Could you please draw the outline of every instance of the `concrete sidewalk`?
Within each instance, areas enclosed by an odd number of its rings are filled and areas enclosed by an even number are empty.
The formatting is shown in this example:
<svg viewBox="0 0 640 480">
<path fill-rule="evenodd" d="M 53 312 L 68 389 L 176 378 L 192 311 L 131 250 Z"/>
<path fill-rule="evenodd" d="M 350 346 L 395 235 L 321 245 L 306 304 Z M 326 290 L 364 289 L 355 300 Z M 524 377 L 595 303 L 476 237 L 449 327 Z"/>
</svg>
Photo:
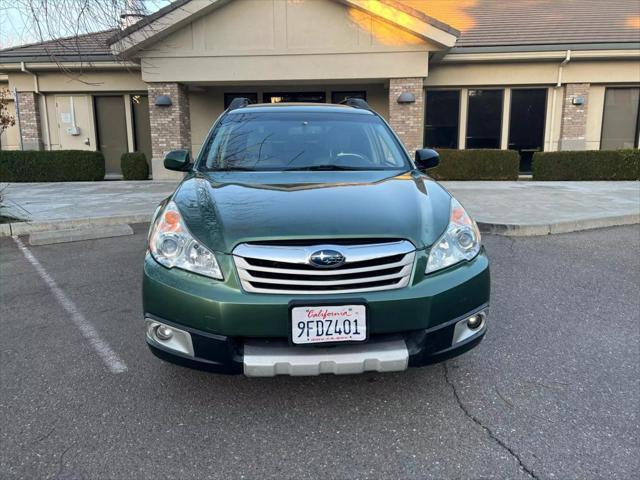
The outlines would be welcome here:
<svg viewBox="0 0 640 480">
<path fill-rule="evenodd" d="M 441 182 L 444 186 L 462 202 L 484 231 L 507 235 L 542 235 L 619 225 L 640 223 L 640 182 L 524 182 Z M 66 229 L 79 226 L 147 222 L 158 203 L 175 189 L 177 182 L 141 181 L 106 181 L 101 182 L 47 183 L 17 183 L 8 185 L 2 192 L 7 208 L 3 209 L 2 214 L 23 218 L 28 221 L 0 225 L 0 236 L 23 234 L 40 231 Z"/>
<path fill-rule="evenodd" d="M 640 223 L 640 182 L 632 181 L 608 182 L 535 182 L 531 181 L 511 182 L 452 182 L 441 182 L 465 207 L 478 223 L 483 231 L 499 234 L 518 236 L 541 235 L 560 233 L 613 226 Z"/>
</svg>

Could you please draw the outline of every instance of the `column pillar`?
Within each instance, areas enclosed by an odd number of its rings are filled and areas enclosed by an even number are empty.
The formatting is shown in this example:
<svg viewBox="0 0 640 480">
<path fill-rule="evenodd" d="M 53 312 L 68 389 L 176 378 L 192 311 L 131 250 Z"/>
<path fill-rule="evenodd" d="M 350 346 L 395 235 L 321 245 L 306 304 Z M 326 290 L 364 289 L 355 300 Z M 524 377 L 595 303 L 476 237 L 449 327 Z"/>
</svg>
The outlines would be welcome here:
<svg viewBox="0 0 640 480">
<path fill-rule="evenodd" d="M 390 79 L 389 92 L 389 122 L 391 126 L 401 139 L 409 152 L 412 156 L 415 150 L 423 147 L 424 115 L 424 89 L 422 77 L 415 77 L 411 78 L 396 78 Z M 402 93 L 413 95 L 416 100 L 410 103 L 398 103 L 399 98 Z"/>
<path fill-rule="evenodd" d="M 590 84 L 586 83 L 570 83 L 565 85 L 565 93 L 562 110 L 560 137 L 560 150 L 585 150 L 586 146 L 587 114 L 589 89 Z"/>
<path fill-rule="evenodd" d="M 191 133 L 189 99 L 186 85 L 177 83 L 148 83 L 150 128 L 151 128 L 152 153 L 151 166 L 153 180 L 179 179 L 183 178 L 183 173 L 166 170 L 163 165 L 164 156 L 168 151 L 178 149 L 186 149 L 191 150 Z M 162 96 L 168 97 L 171 105 L 156 105 L 156 101 Z"/>
<path fill-rule="evenodd" d="M 22 137 L 23 150 L 42 150 L 43 144 L 39 97 L 35 92 L 26 91 L 24 92 L 18 92 L 18 106 L 19 112 L 18 119 L 21 137 Z"/>
</svg>

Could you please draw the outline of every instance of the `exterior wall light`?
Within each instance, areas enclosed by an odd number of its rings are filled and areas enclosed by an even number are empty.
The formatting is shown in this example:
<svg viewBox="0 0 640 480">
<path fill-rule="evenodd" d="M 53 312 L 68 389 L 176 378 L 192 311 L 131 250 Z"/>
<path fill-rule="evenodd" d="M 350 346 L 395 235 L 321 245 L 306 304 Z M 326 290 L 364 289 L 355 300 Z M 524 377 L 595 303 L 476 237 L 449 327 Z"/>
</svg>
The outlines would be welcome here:
<svg viewBox="0 0 640 480">
<path fill-rule="evenodd" d="M 572 104 L 575 105 L 579 105 L 577 106 L 583 105 L 585 104 L 585 100 L 584 96 L 581 96 L 579 95 L 572 98 Z"/>
<path fill-rule="evenodd" d="M 172 101 L 170 97 L 167 95 L 160 95 L 156 97 L 155 101 L 155 105 L 161 107 L 168 107 L 172 105 Z"/>
<path fill-rule="evenodd" d="M 398 104 L 404 104 L 415 103 L 416 99 L 414 94 L 409 92 L 402 92 L 397 99 Z"/>
</svg>

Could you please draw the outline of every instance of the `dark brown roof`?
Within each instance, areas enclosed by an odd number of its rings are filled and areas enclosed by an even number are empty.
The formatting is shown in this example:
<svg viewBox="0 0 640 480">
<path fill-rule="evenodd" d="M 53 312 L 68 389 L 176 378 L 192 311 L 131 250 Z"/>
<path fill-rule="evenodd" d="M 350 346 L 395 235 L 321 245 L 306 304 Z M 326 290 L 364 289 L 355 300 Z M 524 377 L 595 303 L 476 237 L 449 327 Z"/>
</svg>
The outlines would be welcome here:
<svg viewBox="0 0 640 480">
<path fill-rule="evenodd" d="M 456 43 L 455 48 L 540 45 L 604 44 L 640 42 L 640 0 L 397 0 L 410 7 L 421 11 L 458 29 L 461 33 Z"/>
<path fill-rule="evenodd" d="M 157 19 L 187 4 L 191 0 L 174 0 L 169 4 L 162 8 L 152 14 L 146 16 L 139 21 L 122 30 L 115 30 L 107 41 L 110 45 L 134 32 L 153 22 Z"/>
<path fill-rule="evenodd" d="M 526 47 L 533 50 L 546 48 L 544 46 L 559 45 L 575 48 L 597 45 L 624 44 L 637 49 L 640 41 L 640 0 L 379 0 L 453 34 L 460 33 L 453 51 L 467 51 L 486 48 L 501 48 L 507 50 L 511 48 Z M 0 50 L 0 62 L 41 61 L 106 61 L 114 59 L 109 44 L 162 16 L 186 4 L 188 0 L 176 0 L 170 4 L 123 31 L 116 29 L 59 39 Z"/>
<path fill-rule="evenodd" d="M 408 14 L 422 20 L 431 25 L 447 32 L 455 36 L 459 36 L 460 31 L 445 23 L 426 14 L 426 12 L 413 8 L 411 5 L 407 4 L 401 0 L 378 0 L 381 2 L 391 6 Z"/>
<path fill-rule="evenodd" d="M 25 61 L 48 61 L 106 61 L 114 59 L 107 41 L 117 30 L 107 30 L 77 36 L 57 39 L 0 50 L 0 63 L 7 62 L 7 63 Z"/>
</svg>

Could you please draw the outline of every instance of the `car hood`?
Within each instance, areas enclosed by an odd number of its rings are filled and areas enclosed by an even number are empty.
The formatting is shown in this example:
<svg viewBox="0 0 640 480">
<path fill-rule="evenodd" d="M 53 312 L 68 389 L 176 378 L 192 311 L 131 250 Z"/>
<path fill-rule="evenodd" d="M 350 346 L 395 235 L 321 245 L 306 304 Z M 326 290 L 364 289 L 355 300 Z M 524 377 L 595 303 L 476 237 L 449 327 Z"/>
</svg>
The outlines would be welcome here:
<svg viewBox="0 0 640 480">
<path fill-rule="evenodd" d="M 189 230 L 207 247 L 217 252 L 230 253 L 236 245 L 243 242 L 273 240 L 312 239 L 326 242 L 332 239 L 371 238 L 409 239 L 418 249 L 427 247 L 436 241 L 446 227 L 449 217 L 450 194 L 439 185 L 420 172 L 378 171 L 349 171 L 307 172 L 221 172 L 193 174 L 184 180 L 173 195 L 173 199 L 181 212 Z"/>
</svg>

